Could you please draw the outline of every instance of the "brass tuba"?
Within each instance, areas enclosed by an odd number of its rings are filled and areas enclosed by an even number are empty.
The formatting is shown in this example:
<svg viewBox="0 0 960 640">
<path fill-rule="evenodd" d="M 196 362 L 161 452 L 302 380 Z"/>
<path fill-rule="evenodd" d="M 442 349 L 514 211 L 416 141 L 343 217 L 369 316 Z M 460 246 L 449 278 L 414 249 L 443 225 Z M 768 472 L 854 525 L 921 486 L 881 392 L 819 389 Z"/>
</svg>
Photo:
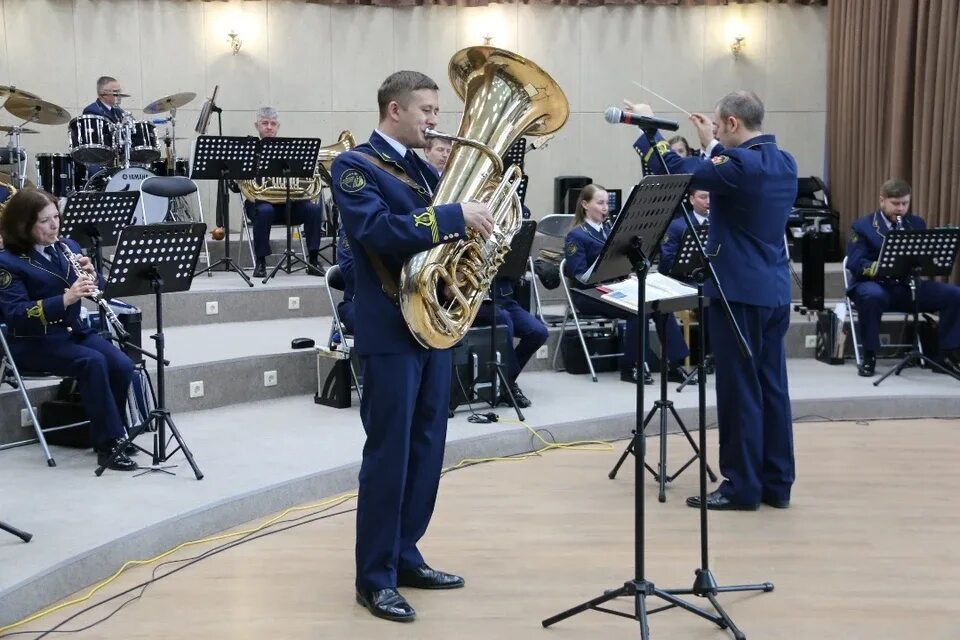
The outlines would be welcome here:
<svg viewBox="0 0 960 640">
<path fill-rule="evenodd" d="M 464 111 L 458 134 L 454 136 L 428 130 L 425 135 L 452 140 L 453 146 L 445 171 L 433 197 L 433 205 L 472 201 L 487 203 L 494 218 L 494 232 L 485 242 L 477 232 L 469 231 L 465 240 L 441 245 L 415 255 L 405 262 L 400 279 L 400 305 L 403 316 L 415 339 L 426 348 L 447 349 L 461 340 L 471 325 L 522 220 L 521 204 L 517 192 L 522 174 L 516 165 L 505 172 L 501 157 L 517 139 L 524 135 L 544 136 L 559 130 L 569 117 L 568 101 L 558 84 L 536 64 L 515 53 L 488 46 L 475 46 L 458 51 L 449 62 L 449 77 L 458 96 L 464 100 Z"/>
<path fill-rule="evenodd" d="M 312 179 L 290 179 L 290 201 L 316 200 L 324 184 L 330 185 L 330 177 L 329 170 L 334 158 L 341 153 L 355 147 L 356 143 L 350 131 L 344 130 L 336 143 L 320 149 L 314 175 Z M 259 182 L 252 180 L 239 181 L 239 187 L 245 200 L 254 201 L 258 200 L 280 205 L 286 201 L 286 188 L 285 181 L 281 178 L 265 178 Z"/>
</svg>

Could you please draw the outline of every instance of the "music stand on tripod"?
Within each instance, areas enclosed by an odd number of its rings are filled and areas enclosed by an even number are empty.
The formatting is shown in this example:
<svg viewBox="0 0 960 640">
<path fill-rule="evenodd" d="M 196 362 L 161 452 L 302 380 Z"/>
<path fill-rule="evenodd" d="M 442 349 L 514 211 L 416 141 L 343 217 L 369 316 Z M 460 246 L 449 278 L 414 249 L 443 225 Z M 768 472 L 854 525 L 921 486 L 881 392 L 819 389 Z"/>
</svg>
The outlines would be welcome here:
<svg viewBox="0 0 960 640">
<path fill-rule="evenodd" d="M 912 313 L 915 337 L 914 348 L 895 365 L 873 384 L 877 386 L 892 374 L 899 375 L 905 367 L 915 364 L 922 366 L 926 364 L 952 376 L 956 379 L 960 378 L 940 364 L 920 351 L 919 318 L 919 291 L 920 277 L 948 276 L 952 273 L 960 241 L 960 229 L 954 228 L 938 229 L 919 229 L 891 230 L 884 239 L 878 258 L 877 279 L 890 278 L 909 278 L 912 306 Z"/>
<path fill-rule="evenodd" d="M 116 297 L 154 294 L 156 307 L 156 333 L 150 337 L 155 341 L 157 356 L 157 390 L 156 405 L 147 418 L 139 427 L 131 430 L 121 445 L 116 448 L 113 456 L 94 471 L 99 477 L 116 455 L 141 433 L 153 427 L 154 435 L 153 464 L 143 472 L 158 471 L 175 475 L 159 465 L 169 460 L 178 450 L 182 450 L 197 479 L 201 480 L 203 475 L 166 408 L 165 395 L 165 372 L 162 294 L 189 290 L 202 246 L 206 227 L 204 223 L 164 223 L 151 225 L 129 227 L 122 232 L 109 276 L 105 293 Z M 178 445 L 173 451 L 167 452 L 167 428 Z"/>
<path fill-rule="evenodd" d="M 32 539 L 33 535 L 27 532 L 18 529 L 0 520 L 0 530 L 5 531 L 21 539 L 23 542 L 28 543 Z"/>
<path fill-rule="evenodd" d="M 535 235 L 537 225 L 535 221 L 527 220 L 521 223 L 520 227 L 511 240 L 510 248 L 493 281 L 490 288 L 490 295 L 492 310 L 492 321 L 490 325 L 491 341 L 490 353 L 491 381 L 497 376 L 506 391 L 506 394 L 520 421 L 525 421 L 523 413 L 517 403 L 510 383 L 503 369 L 503 365 L 497 358 L 496 344 L 497 310 L 497 288 L 496 280 L 502 278 L 514 281 L 519 280 L 526 271 L 530 252 Z M 490 400 L 491 406 L 495 406 L 498 402 L 497 394 L 491 393 Z M 511 344 L 506 347 L 512 350 L 515 345 Z"/>
<path fill-rule="evenodd" d="M 705 265 L 697 249 L 697 244 L 690 229 L 686 229 L 683 236 L 669 276 L 682 282 L 697 281 L 695 275 L 703 272 Z M 675 391 L 679 393 L 687 386 L 698 381 L 699 367 L 694 367 Z M 697 227 L 697 236 L 700 246 L 706 245 L 709 229 L 705 224 Z M 704 317 L 698 317 L 700 332 L 706 332 L 706 322 Z M 700 357 L 708 363 L 712 362 L 712 355 L 706 354 L 701 350 Z"/>
<path fill-rule="evenodd" d="M 229 194 L 229 181 L 234 180 L 253 179 L 256 175 L 258 145 L 259 141 L 255 138 L 247 136 L 201 136 L 196 139 L 193 156 L 193 163 L 190 178 L 194 180 L 217 180 L 216 221 L 222 221 L 226 232 L 224 240 L 224 257 L 193 275 L 200 275 L 206 272 L 211 277 L 213 268 L 222 264 L 226 272 L 235 272 L 252 288 L 253 284 L 247 275 L 233 260 L 230 255 Z"/>
<path fill-rule="evenodd" d="M 291 178 L 314 178 L 321 148 L 321 140 L 317 138 L 273 138 L 261 139 L 257 170 L 258 177 L 278 177 L 283 179 L 285 184 L 285 196 L 286 248 L 280 259 L 269 274 L 262 281 L 265 285 L 282 267 L 287 274 L 292 274 L 294 261 L 303 264 L 302 270 L 312 270 L 312 266 L 296 254 L 292 249 L 290 182 Z"/>
</svg>

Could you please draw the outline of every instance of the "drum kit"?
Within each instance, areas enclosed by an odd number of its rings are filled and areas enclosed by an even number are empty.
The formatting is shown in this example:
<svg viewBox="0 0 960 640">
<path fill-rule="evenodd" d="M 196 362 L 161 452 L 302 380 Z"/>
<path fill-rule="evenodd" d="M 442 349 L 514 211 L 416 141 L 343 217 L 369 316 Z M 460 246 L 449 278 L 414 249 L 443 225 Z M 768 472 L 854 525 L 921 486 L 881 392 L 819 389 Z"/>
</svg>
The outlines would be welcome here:
<svg viewBox="0 0 960 640">
<path fill-rule="evenodd" d="M 35 158 L 37 186 L 62 199 L 80 191 L 118 191 L 137 190 L 146 178 L 156 176 L 188 176 L 189 160 L 177 156 L 177 141 L 185 139 L 176 137 L 176 110 L 191 102 L 197 95 L 192 92 L 175 93 L 151 102 L 142 110 L 147 117 L 168 114 L 164 117 L 136 120 L 131 113 L 123 111 L 119 123 L 101 115 L 83 114 L 72 118 L 66 110 L 20 88 L 0 85 L 0 106 L 23 122 L 17 126 L 0 126 L 0 132 L 9 137 L 7 147 L 0 147 L 0 181 L 5 181 L 17 189 L 33 185 L 26 177 L 27 154 L 22 144 L 22 136 L 38 132 L 24 125 L 67 125 L 69 153 L 36 153 Z M 138 212 L 135 224 L 190 220 L 190 215 L 184 202 L 173 202 L 169 208 L 165 199 L 143 194 L 144 210 Z M 163 136 L 158 136 L 157 127 L 167 125 Z M 118 92 L 116 97 L 130 97 Z"/>
</svg>

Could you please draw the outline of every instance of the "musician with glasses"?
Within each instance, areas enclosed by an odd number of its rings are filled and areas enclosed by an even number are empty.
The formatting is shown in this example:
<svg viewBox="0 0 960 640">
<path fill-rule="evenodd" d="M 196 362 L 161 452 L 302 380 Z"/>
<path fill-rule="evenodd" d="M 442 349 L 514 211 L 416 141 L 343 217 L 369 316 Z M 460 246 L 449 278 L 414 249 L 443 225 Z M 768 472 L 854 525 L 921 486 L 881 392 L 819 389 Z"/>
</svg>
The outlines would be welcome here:
<svg viewBox="0 0 960 640">
<path fill-rule="evenodd" d="M 882 313 L 891 310 L 910 312 L 914 309 L 909 284 L 892 278 L 876 279 L 876 272 L 880 250 L 887 233 L 893 229 L 926 229 L 926 224 L 922 218 L 910 212 L 911 198 L 911 186 L 904 180 L 888 180 L 880 188 L 879 209 L 855 221 L 848 238 L 846 267 L 853 276 L 853 282 L 848 292 L 849 297 L 855 302 L 864 352 L 858 375 L 869 377 L 875 375 L 876 355 L 880 345 L 880 330 Z M 920 311 L 934 311 L 939 313 L 939 362 L 948 370 L 960 376 L 960 287 L 931 280 L 924 280 L 919 283 L 917 296 Z M 943 373 L 940 369 L 933 367 L 932 372 Z"/>
<path fill-rule="evenodd" d="M 255 261 L 253 276 L 257 278 L 266 277 L 266 259 L 271 254 L 270 241 L 270 230 L 275 223 L 286 224 L 285 202 L 276 204 L 260 200 L 253 201 L 245 200 L 244 205 L 245 214 L 252 227 Z M 303 225 L 310 268 L 306 271 L 311 275 L 321 276 L 326 272 L 319 263 L 319 249 L 322 239 L 324 214 L 322 204 L 305 200 L 293 200 L 290 207 L 290 225 Z M 278 111 L 271 107 L 262 107 L 258 112 L 255 127 L 261 139 L 276 137 L 280 126 Z"/>
<path fill-rule="evenodd" d="M 639 381 L 642 368 L 636 360 L 637 344 L 640 336 L 636 313 L 580 293 L 578 290 L 591 289 L 592 285 L 583 284 L 579 279 L 597 260 L 610 232 L 605 224 L 608 212 L 608 193 L 601 185 L 591 184 L 582 189 L 577 204 L 572 226 L 565 239 L 565 276 L 569 278 L 572 299 L 577 311 L 581 313 L 626 320 L 627 326 L 620 366 L 622 375 Z M 683 371 L 674 371 L 689 353 L 678 325 L 673 315 L 668 315 L 665 324 L 667 344 L 667 358 L 671 370 L 667 374 L 673 380 L 683 380 L 686 375 Z M 645 384 L 652 384 L 652 377 L 647 372 L 643 376 Z M 656 322 L 659 335 L 661 322 Z"/>
<path fill-rule="evenodd" d="M 115 123 L 119 123 L 126 112 L 120 108 L 122 93 L 122 89 L 117 79 L 109 76 L 101 76 L 97 81 L 96 87 L 97 93 L 97 99 L 82 110 L 84 115 L 96 115 L 104 117 Z"/>
<path fill-rule="evenodd" d="M 76 378 L 100 465 L 116 454 L 107 468 L 122 471 L 133 471 L 138 465 L 123 452 L 117 450 L 125 434 L 124 420 L 129 388 L 134 376 L 134 365 L 129 357 L 80 321 L 80 300 L 106 284 L 103 278 L 78 278 L 58 242 L 65 242 L 74 254 L 80 255 L 80 247 L 70 239 L 58 240 L 60 222 L 56 197 L 42 191 L 27 189 L 19 192 L 8 202 L 0 222 L 0 232 L 5 248 L 0 254 L 0 312 L 6 325 L 11 355 L 20 368 Z M 88 258 L 79 256 L 79 263 L 86 273 L 92 276 L 96 273 Z"/>
<path fill-rule="evenodd" d="M 469 227 L 487 239 L 493 231 L 494 222 L 486 204 L 471 202 L 431 205 L 432 195 L 440 182 L 436 171 L 413 151 L 426 145 L 425 130 L 436 126 L 439 109 L 438 87 L 432 79 L 416 71 L 399 71 L 386 78 L 378 90 L 379 124 L 366 143 L 339 155 L 332 164 L 333 194 L 352 253 L 355 288 L 355 347 L 362 361 L 364 385 L 360 414 L 366 436 L 360 473 L 356 531 L 356 600 L 375 616 L 394 621 L 412 621 L 417 613 L 396 588 L 449 589 L 465 586 L 461 577 L 430 568 L 417 547 L 432 517 L 443 460 L 452 369 L 451 350 L 426 349 L 414 338 L 399 308 L 398 283 L 403 264 L 416 253 L 465 238 Z"/>
</svg>

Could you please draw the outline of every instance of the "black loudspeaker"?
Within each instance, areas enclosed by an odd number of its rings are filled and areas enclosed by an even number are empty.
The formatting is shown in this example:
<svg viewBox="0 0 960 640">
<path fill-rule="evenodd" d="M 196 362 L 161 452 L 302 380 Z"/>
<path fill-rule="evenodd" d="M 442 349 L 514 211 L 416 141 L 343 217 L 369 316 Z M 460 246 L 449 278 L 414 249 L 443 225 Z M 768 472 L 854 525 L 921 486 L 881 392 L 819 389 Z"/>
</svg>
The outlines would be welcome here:
<svg viewBox="0 0 960 640">
<path fill-rule="evenodd" d="M 44 430 L 65 425 L 86 421 L 87 417 L 84 409 L 79 401 L 69 400 L 55 400 L 40 403 L 38 419 Z M 50 431 L 45 431 L 45 438 L 49 444 L 83 449 L 92 448 L 93 444 L 89 423 L 87 422 L 78 426 Z"/>
<path fill-rule="evenodd" d="M 802 303 L 805 308 L 812 311 L 822 311 L 824 307 L 825 285 L 825 265 L 827 249 L 827 238 L 824 234 L 813 231 L 804 234 L 800 239 L 801 259 L 802 266 L 801 289 Z"/>
<path fill-rule="evenodd" d="M 318 389 L 315 395 L 315 403 L 337 408 L 347 408 L 351 406 L 352 393 L 350 361 L 337 351 L 324 351 L 320 350 L 317 357 L 317 375 Z"/>
<path fill-rule="evenodd" d="M 591 178 L 586 176 L 559 176 L 554 178 L 554 213 L 567 213 L 572 214 L 575 210 L 576 198 L 573 202 L 574 208 L 568 209 L 568 192 L 572 190 L 581 190 L 586 186 L 593 182 Z"/>
<path fill-rule="evenodd" d="M 491 328 L 487 327 L 472 327 L 463 339 L 452 350 L 453 365 L 449 405 L 452 410 L 461 405 L 476 402 L 488 402 L 492 396 L 499 399 L 500 387 L 499 380 L 496 380 L 494 370 L 489 365 L 491 353 Z M 496 357 L 504 364 L 503 355 L 508 347 L 506 329 L 505 325 L 498 325 L 496 331 Z"/>
<path fill-rule="evenodd" d="M 612 326 L 583 329 L 584 339 L 590 356 L 608 356 L 593 358 L 593 366 L 595 373 L 617 371 L 619 367 L 619 354 L 621 350 L 619 336 Z M 561 348 L 565 368 L 568 373 L 579 375 L 589 373 L 589 367 L 577 334 L 576 329 L 567 329 L 562 339 Z"/>
</svg>

